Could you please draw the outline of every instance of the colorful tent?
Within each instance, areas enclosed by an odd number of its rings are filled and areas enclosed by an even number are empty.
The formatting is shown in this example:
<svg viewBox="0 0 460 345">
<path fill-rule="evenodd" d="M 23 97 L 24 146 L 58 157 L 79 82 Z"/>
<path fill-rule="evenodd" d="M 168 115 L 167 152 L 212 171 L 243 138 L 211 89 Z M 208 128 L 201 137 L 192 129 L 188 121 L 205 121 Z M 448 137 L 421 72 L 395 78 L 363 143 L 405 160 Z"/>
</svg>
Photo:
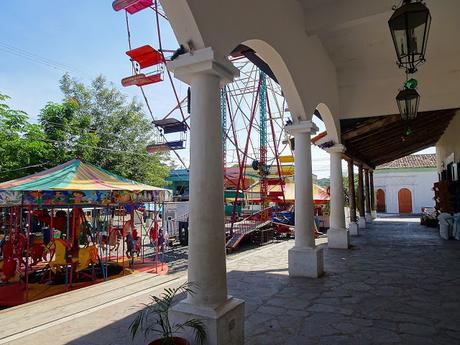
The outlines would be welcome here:
<svg viewBox="0 0 460 345">
<path fill-rule="evenodd" d="M 320 186 L 313 184 L 313 199 L 315 204 L 324 204 L 329 202 L 330 197 L 326 190 Z M 284 194 L 286 202 L 291 203 L 295 201 L 295 183 L 291 181 L 287 181 L 284 187 Z M 248 196 L 248 201 L 260 199 L 260 184 L 254 184 L 249 190 L 245 191 Z M 277 185 L 269 186 L 268 191 L 268 195 L 273 192 L 277 195 L 281 190 L 281 186 Z M 278 197 L 281 202 L 283 197 Z"/>
<path fill-rule="evenodd" d="M 57 205 L 80 204 L 107 204 L 116 203 L 147 202 L 157 200 L 162 201 L 169 198 L 169 191 L 165 189 L 147 185 L 122 177 L 92 164 L 83 163 L 77 158 L 56 167 L 25 177 L 5 182 L 0 184 L 0 205 L 22 204 L 29 205 Z"/>
</svg>

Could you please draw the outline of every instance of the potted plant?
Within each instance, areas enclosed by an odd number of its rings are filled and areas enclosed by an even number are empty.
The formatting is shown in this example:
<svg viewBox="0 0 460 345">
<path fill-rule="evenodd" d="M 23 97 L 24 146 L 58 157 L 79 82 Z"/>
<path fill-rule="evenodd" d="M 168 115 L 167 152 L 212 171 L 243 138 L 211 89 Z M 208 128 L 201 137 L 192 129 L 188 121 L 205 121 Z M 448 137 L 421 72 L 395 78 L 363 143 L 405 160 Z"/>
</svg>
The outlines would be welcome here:
<svg viewBox="0 0 460 345">
<path fill-rule="evenodd" d="M 195 337 L 196 343 L 200 345 L 203 344 L 206 334 L 205 325 L 201 320 L 195 319 L 191 319 L 181 323 L 171 323 L 169 312 L 176 299 L 177 295 L 183 292 L 193 294 L 195 283 L 187 282 L 176 288 L 168 288 L 159 296 L 151 296 L 152 302 L 145 305 L 144 309 L 138 313 L 136 317 L 131 324 L 130 327 L 132 338 L 134 338 L 140 329 L 144 330 L 145 338 L 151 333 L 153 333 L 160 337 L 148 345 L 191 345 L 186 339 L 177 336 L 177 334 L 187 328 L 192 329 Z"/>
</svg>

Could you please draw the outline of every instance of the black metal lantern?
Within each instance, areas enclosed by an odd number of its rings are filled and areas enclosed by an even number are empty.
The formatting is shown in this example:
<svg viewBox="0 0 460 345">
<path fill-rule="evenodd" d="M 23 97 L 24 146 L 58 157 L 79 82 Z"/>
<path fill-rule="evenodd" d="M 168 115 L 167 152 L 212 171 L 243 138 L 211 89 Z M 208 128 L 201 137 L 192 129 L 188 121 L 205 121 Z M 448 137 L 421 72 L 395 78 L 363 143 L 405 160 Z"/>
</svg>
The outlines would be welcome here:
<svg viewBox="0 0 460 345">
<path fill-rule="evenodd" d="M 404 89 L 399 92 L 396 98 L 401 117 L 403 120 L 407 121 L 415 119 L 417 115 L 420 100 L 420 96 L 416 90 L 405 87 Z"/>
<path fill-rule="evenodd" d="M 399 67 L 406 68 L 406 73 L 415 73 L 417 70 L 416 66 L 425 61 L 425 55 L 429 30 L 430 29 L 431 17 L 429 10 L 421 0 L 403 0 L 402 6 L 396 9 L 388 22 L 392 36 L 393 41 L 396 51 Z"/>
</svg>

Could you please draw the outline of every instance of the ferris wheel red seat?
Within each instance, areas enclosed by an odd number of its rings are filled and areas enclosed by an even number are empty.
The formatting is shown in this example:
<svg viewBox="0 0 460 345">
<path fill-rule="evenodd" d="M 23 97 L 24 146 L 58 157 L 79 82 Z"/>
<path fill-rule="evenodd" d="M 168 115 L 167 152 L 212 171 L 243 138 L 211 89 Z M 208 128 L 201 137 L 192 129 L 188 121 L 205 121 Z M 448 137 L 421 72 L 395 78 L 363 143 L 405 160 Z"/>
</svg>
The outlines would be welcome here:
<svg viewBox="0 0 460 345">
<path fill-rule="evenodd" d="M 268 178 L 267 180 L 267 184 L 270 185 L 285 185 L 285 183 L 284 179 L 280 178 Z"/>
<path fill-rule="evenodd" d="M 153 153 L 166 152 L 170 151 L 170 150 L 169 146 L 165 143 L 161 143 L 163 144 L 152 144 L 147 146 L 146 148 L 147 152 L 153 154 Z"/>
<path fill-rule="evenodd" d="M 129 77 L 123 78 L 121 82 L 124 87 L 135 86 L 143 86 L 159 82 L 163 80 L 162 77 L 162 73 L 147 75 L 143 73 L 139 73 Z"/>
<path fill-rule="evenodd" d="M 113 1 L 112 6 L 115 11 L 119 11 L 125 9 L 128 13 L 133 14 L 151 6 L 153 6 L 153 0 L 117 0 Z"/>
<path fill-rule="evenodd" d="M 126 52 L 127 55 L 134 61 L 136 61 L 141 69 L 152 66 L 157 65 L 163 62 L 163 57 L 161 53 L 149 45 L 145 45 Z"/>
</svg>

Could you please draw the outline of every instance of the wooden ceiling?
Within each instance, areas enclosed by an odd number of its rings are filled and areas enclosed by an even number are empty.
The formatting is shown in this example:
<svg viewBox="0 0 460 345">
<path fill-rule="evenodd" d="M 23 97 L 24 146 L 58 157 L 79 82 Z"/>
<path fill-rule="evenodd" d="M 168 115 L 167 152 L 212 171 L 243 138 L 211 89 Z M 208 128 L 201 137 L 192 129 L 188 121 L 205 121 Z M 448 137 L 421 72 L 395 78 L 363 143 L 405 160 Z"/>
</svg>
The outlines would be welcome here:
<svg viewBox="0 0 460 345">
<path fill-rule="evenodd" d="M 414 134 L 407 136 L 405 134 L 408 124 L 402 121 L 399 114 L 384 116 L 354 119 L 349 119 L 341 120 L 341 136 L 342 142 L 347 149 L 345 155 L 349 158 L 373 168 L 381 164 L 386 163 L 413 153 L 436 144 L 458 109 L 443 110 L 420 112 L 415 120 L 411 120 L 409 126 Z"/>
</svg>

